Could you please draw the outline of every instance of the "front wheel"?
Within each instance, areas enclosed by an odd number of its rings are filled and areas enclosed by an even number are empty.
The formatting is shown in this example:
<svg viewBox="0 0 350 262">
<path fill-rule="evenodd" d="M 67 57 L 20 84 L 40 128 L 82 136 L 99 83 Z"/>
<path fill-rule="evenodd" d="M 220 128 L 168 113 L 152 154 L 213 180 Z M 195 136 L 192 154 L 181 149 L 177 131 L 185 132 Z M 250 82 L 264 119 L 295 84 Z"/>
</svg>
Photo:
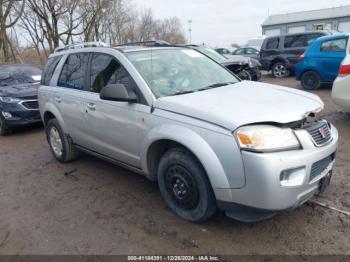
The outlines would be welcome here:
<svg viewBox="0 0 350 262">
<path fill-rule="evenodd" d="M 321 85 L 321 79 L 318 73 L 314 71 L 308 71 L 304 73 L 303 74 L 301 78 L 301 84 L 304 89 L 309 90 L 314 90 L 318 89 Z"/>
<path fill-rule="evenodd" d="M 238 73 L 237 74 L 238 77 L 242 80 L 246 80 L 250 81 L 252 80 L 252 76 L 250 72 L 247 70 L 244 69 L 242 70 Z"/>
<path fill-rule="evenodd" d="M 203 222 L 209 219 L 216 211 L 216 203 L 214 194 L 209 181 L 203 168 L 194 155 L 184 148 L 178 147 L 180 148 L 169 149 L 161 159 L 158 169 L 158 182 L 161 194 L 168 207 L 177 215 L 186 220 L 193 222 Z"/>
<path fill-rule="evenodd" d="M 272 67 L 272 72 L 273 76 L 277 78 L 281 78 L 288 77 L 290 72 L 289 71 L 285 63 L 281 62 L 276 62 Z"/>
</svg>

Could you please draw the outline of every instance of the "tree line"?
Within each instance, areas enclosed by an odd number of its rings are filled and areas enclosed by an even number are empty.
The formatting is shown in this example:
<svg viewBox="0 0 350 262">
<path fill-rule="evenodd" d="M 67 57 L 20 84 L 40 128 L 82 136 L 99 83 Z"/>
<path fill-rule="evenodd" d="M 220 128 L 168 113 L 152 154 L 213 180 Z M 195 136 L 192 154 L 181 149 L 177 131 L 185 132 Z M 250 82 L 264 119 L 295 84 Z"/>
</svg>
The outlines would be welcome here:
<svg viewBox="0 0 350 262">
<path fill-rule="evenodd" d="M 19 62 L 29 62 L 25 60 L 35 59 L 37 63 L 43 64 L 54 49 L 60 46 L 81 42 L 102 41 L 111 45 L 155 39 L 161 39 L 173 43 L 182 43 L 186 41 L 180 19 L 176 17 L 172 17 L 165 19 L 156 19 L 151 9 L 138 10 L 132 2 L 125 0 L 0 0 L 0 63 Z"/>
</svg>

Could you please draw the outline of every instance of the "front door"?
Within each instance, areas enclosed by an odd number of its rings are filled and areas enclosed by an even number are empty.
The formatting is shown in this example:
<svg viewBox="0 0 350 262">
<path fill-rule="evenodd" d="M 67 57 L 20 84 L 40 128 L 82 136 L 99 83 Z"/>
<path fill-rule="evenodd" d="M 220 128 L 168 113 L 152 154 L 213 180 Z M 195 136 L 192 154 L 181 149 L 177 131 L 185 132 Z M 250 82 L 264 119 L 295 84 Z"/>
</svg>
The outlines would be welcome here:
<svg viewBox="0 0 350 262">
<path fill-rule="evenodd" d="M 91 57 L 90 68 L 88 77 L 90 82 L 89 89 L 86 93 L 84 107 L 85 131 L 88 137 L 88 140 L 85 146 L 89 149 L 135 167 L 139 167 L 140 163 L 138 139 L 137 111 L 139 104 L 135 103 L 111 101 L 101 100 L 99 95 L 102 88 L 109 84 L 123 84 L 129 90 L 135 90 L 136 85 L 132 78 L 123 66 L 112 56 L 101 53 L 93 53 Z"/>
</svg>

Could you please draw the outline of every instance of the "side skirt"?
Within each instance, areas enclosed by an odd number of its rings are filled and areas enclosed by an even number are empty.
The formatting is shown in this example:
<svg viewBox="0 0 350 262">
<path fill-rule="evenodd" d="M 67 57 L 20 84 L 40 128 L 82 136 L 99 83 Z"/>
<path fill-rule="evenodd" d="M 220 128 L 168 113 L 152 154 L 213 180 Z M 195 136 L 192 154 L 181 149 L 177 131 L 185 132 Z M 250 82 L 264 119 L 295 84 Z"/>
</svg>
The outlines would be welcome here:
<svg viewBox="0 0 350 262">
<path fill-rule="evenodd" d="M 127 164 L 118 160 L 111 158 L 107 156 L 91 150 L 81 146 L 74 144 L 75 147 L 79 150 L 86 153 L 94 156 L 101 159 L 111 163 L 115 165 L 119 166 L 144 176 L 147 177 L 147 174 L 141 169 Z"/>
</svg>

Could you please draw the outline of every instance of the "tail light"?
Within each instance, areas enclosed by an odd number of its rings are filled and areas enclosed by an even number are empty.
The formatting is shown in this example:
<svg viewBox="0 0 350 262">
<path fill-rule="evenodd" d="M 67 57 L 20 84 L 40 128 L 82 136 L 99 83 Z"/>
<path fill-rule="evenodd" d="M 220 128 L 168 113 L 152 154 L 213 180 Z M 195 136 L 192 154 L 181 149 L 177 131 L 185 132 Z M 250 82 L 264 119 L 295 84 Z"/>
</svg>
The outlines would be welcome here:
<svg viewBox="0 0 350 262">
<path fill-rule="evenodd" d="M 303 55 L 298 56 L 298 61 L 300 61 L 304 60 L 305 56 L 305 54 L 301 54 Z"/>
<path fill-rule="evenodd" d="M 350 65 L 341 65 L 339 71 L 339 76 L 342 77 L 350 75 Z"/>
</svg>

